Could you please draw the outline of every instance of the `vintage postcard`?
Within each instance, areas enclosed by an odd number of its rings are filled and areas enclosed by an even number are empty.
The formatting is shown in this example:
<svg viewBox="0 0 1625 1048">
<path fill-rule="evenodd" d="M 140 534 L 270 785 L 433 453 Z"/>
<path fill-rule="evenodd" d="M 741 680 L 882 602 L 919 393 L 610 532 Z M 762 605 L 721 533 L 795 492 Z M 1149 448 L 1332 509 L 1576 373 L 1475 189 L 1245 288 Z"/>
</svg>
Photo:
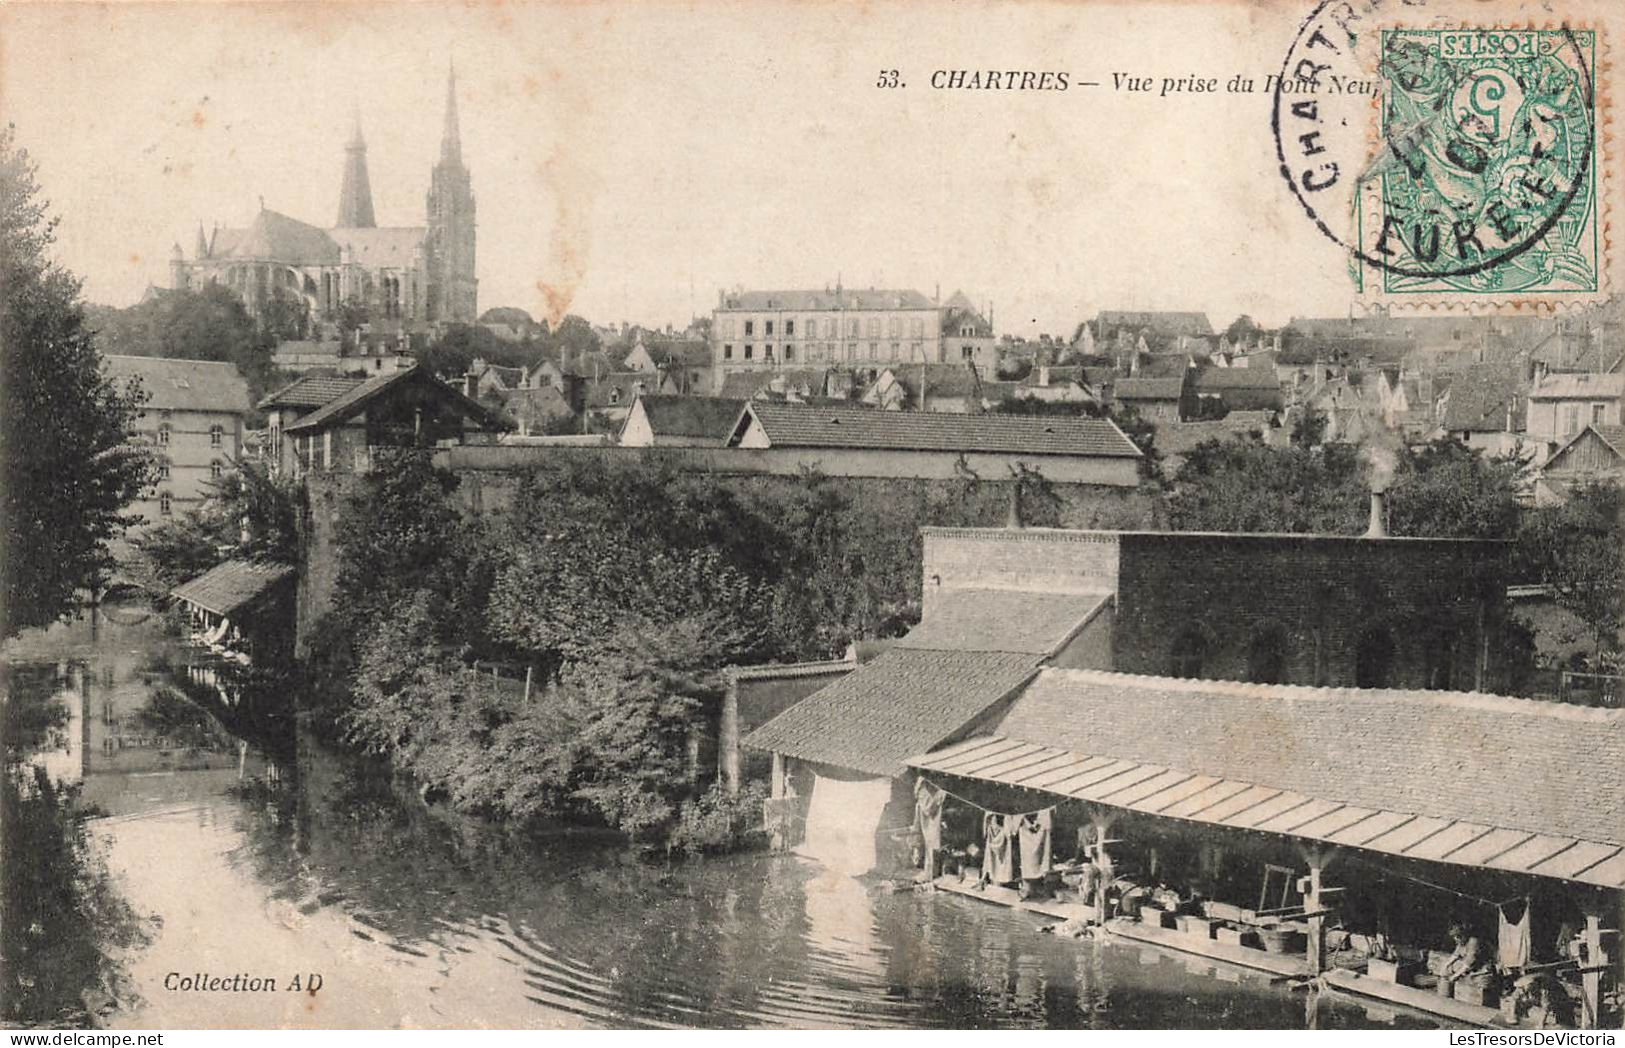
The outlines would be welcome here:
<svg viewBox="0 0 1625 1048">
<path fill-rule="evenodd" d="M 0 1020 L 16 1044 L 42 1030 L 209 1030 L 942 1029 L 1619 1031 L 1625 1013 L 1625 313 L 1618 243 L 1621 5 L 1610 0 L 761 0 L 85 3 L 27 0 L 0 6 L 0 660 L 4 754 Z"/>
</svg>

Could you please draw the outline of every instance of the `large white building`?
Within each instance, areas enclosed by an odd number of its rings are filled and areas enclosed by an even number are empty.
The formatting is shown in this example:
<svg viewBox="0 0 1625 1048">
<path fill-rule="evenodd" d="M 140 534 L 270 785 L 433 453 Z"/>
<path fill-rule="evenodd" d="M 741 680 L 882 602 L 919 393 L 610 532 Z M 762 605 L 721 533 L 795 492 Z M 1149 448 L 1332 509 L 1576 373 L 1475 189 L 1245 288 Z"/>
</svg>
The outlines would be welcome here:
<svg viewBox="0 0 1625 1048">
<path fill-rule="evenodd" d="M 747 369 L 877 365 L 895 363 L 939 363 L 944 361 L 943 306 L 918 291 L 893 289 L 846 290 L 839 283 L 833 288 L 810 290 L 720 292 L 712 323 L 712 355 L 718 384 L 727 372 Z"/>
</svg>

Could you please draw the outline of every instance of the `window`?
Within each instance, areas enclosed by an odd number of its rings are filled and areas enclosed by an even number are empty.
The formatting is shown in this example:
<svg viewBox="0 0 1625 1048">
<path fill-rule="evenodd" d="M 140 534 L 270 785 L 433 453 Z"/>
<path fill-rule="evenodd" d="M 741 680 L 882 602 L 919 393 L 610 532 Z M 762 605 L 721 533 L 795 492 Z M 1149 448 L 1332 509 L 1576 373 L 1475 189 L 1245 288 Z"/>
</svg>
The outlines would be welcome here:
<svg viewBox="0 0 1625 1048">
<path fill-rule="evenodd" d="M 157 471 L 159 481 L 167 481 L 171 479 L 171 465 L 168 459 L 163 459 L 158 462 Z"/>
<path fill-rule="evenodd" d="M 223 426 L 217 423 L 210 426 L 210 446 L 216 448 L 221 447 L 223 443 Z"/>
<path fill-rule="evenodd" d="M 1195 626 L 1188 627 L 1177 636 L 1170 653 L 1170 677 L 1196 678 L 1200 677 L 1207 652 L 1207 641 L 1203 632 Z"/>
<path fill-rule="evenodd" d="M 168 491 L 160 492 L 159 499 L 159 511 L 161 515 L 167 516 L 172 514 L 172 499 L 171 495 Z"/>
<path fill-rule="evenodd" d="M 900 357 L 901 344 L 898 342 L 891 342 L 891 355 L 892 359 L 899 359 Z"/>
<path fill-rule="evenodd" d="M 743 351 L 743 357 L 747 360 L 753 359 L 753 347 L 749 344 L 745 344 Z"/>
<path fill-rule="evenodd" d="M 754 333 L 754 321 L 748 319 L 744 321 L 744 333 L 747 337 Z"/>
<path fill-rule="evenodd" d="M 221 478 L 223 470 L 222 463 L 217 459 L 211 461 L 210 468 L 211 478 L 217 480 Z"/>
<path fill-rule="evenodd" d="M 1565 422 L 1564 435 L 1571 435 L 1578 432 L 1579 428 L 1579 407 L 1576 405 L 1570 405 L 1565 408 Z"/>
<path fill-rule="evenodd" d="M 1264 628 L 1255 636 L 1249 648 L 1247 678 L 1250 682 L 1266 684 L 1280 684 L 1285 680 L 1287 637 L 1284 629 L 1278 625 L 1271 625 Z"/>
<path fill-rule="evenodd" d="M 880 319 L 877 317 L 870 317 L 868 323 L 868 333 L 871 338 L 878 338 L 880 334 L 881 328 Z"/>
<path fill-rule="evenodd" d="M 868 346 L 868 358 L 872 361 L 879 359 L 879 345 L 875 342 L 870 342 Z"/>
<path fill-rule="evenodd" d="M 847 331 L 849 337 L 854 338 L 860 334 L 860 321 L 854 317 L 848 320 Z"/>
<path fill-rule="evenodd" d="M 609 392 L 609 400 L 610 404 L 618 404 L 620 399 L 620 389 L 617 387 L 612 387 Z"/>
<path fill-rule="evenodd" d="M 795 335 L 795 322 L 792 318 L 785 321 L 784 333 L 787 337 Z"/>
<path fill-rule="evenodd" d="M 968 360 L 974 358 L 974 348 L 969 345 L 963 345 L 961 348 L 962 358 Z"/>
<path fill-rule="evenodd" d="M 733 346 L 730 344 L 724 344 L 723 349 L 723 360 L 729 360 L 733 359 Z"/>
<path fill-rule="evenodd" d="M 923 318 L 915 317 L 912 323 L 912 333 L 914 337 L 918 338 L 922 336 L 924 332 Z"/>
<path fill-rule="evenodd" d="M 1593 425 L 1601 425 L 1604 423 L 1605 409 L 1605 404 L 1597 403 L 1592 405 L 1591 421 Z"/>
<path fill-rule="evenodd" d="M 165 422 L 159 425 L 157 432 L 157 444 L 167 446 L 170 442 L 170 427 L 169 423 Z"/>
<path fill-rule="evenodd" d="M 770 336 L 774 333 L 774 322 L 770 320 L 765 321 L 764 334 Z"/>
<path fill-rule="evenodd" d="M 773 347 L 770 343 L 764 346 L 764 351 L 763 360 L 773 360 Z"/>
<path fill-rule="evenodd" d="M 794 361 L 794 346 L 786 343 L 783 349 L 784 361 Z"/>
<path fill-rule="evenodd" d="M 900 317 L 894 316 L 890 318 L 889 329 L 889 333 L 893 338 L 900 337 L 902 328 L 902 322 Z"/>
<path fill-rule="evenodd" d="M 1389 685 L 1395 649 L 1394 642 L 1389 632 L 1381 627 L 1372 627 L 1361 636 L 1356 647 L 1355 686 L 1362 688 L 1379 688 Z"/>
</svg>

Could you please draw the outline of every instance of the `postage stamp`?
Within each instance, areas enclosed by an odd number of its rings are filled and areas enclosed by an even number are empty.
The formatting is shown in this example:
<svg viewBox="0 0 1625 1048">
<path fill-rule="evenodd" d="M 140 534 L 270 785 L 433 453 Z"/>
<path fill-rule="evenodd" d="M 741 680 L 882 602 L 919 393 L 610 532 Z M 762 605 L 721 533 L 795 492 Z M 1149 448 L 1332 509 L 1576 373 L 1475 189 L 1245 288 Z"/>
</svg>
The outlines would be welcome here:
<svg viewBox="0 0 1625 1048">
<path fill-rule="evenodd" d="M 1599 89 L 1600 33 L 1590 27 L 1441 24 L 1442 18 L 1414 26 L 1374 25 L 1374 11 L 1329 1 L 1306 20 L 1277 80 L 1273 117 L 1282 174 L 1320 231 L 1348 249 L 1350 276 L 1360 297 L 1392 306 L 1446 307 L 1481 312 L 1541 310 L 1596 301 L 1606 295 L 1607 212 L 1603 94 Z"/>
<path fill-rule="evenodd" d="M 1377 208 L 1359 223 L 1361 250 L 1377 257 L 1383 292 L 1390 295 L 1550 296 L 1597 293 L 1600 281 L 1595 112 L 1595 36 L 1590 30 L 1532 29 L 1385 30 L 1381 35 L 1383 92 L 1382 139 L 1386 150 L 1375 172 Z"/>
</svg>

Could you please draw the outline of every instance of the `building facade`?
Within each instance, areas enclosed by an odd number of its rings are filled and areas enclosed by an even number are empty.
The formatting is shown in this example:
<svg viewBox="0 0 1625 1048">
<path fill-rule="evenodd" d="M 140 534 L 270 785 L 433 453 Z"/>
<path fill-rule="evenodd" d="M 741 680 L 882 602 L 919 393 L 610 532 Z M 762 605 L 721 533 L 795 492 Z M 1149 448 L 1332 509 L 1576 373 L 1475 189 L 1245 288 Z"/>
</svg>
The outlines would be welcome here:
<svg viewBox="0 0 1625 1048">
<path fill-rule="evenodd" d="M 475 322 L 477 315 L 475 204 L 469 172 L 462 162 L 454 74 L 449 79 L 439 160 L 432 171 L 424 226 L 379 227 L 375 218 L 366 157 L 367 149 L 358 117 L 347 145 L 336 223 L 324 229 L 263 207 L 247 228 L 198 228 L 193 254 L 188 259 L 178 243 L 172 248 L 170 287 L 180 289 L 216 283 L 232 288 L 255 314 L 276 298 L 304 307 L 318 327 L 337 328 L 347 312 L 360 308 L 371 331 L 384 333 L 418 328 L 433 322 Z"/>
<path fill-rule="evenodd" d="M 712 320 L 711 347 L 717 383 L 730 371 L 803 367 L 822 364 L 939 363 L 944 362 L 943 307 L 917 291 L 892 289 L 850 290 L 838 284 L 833 289 L 813 290 L 721 292 Z"/>
<path fill-rule="evenodd" d="M 130 507 L 143 518 L 144 528 L 199 506 L 210 493 L 212 483 L 219 480 L 242 454 L 244 418 L 250 407 L 246 382 L 231 363 L 130 356 L 110 355 L 105 357 L 108 375 L 118 387 L 137 379 L 148 398 L 135 424 L 135 440 L 154 449 L 158 463 L 157 482 Z"/>
</svg>

